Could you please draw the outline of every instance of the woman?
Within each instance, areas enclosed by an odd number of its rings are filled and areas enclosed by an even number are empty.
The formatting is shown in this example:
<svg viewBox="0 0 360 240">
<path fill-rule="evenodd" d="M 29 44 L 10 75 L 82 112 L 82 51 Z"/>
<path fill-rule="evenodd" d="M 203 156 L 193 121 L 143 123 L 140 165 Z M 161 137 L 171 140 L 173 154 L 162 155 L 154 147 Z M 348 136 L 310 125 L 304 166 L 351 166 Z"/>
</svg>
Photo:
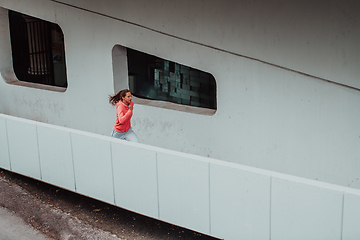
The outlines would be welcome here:
<svg viewBox="0 0 360 240">
<path fill-rule="evenodd" d="M 109 103 L 115 106 L 116 104 L 116 122 L 113 129 L 111 136 L 117 138 L 129 141 L 136 142 L 140 142 L 138 138 L 133 130 L 131 126 L 130 120 L 132 116 L 133 112 L 133 107 L 134 103 L 131 101 L 132 97 L 131 92 L 127 89 L 125 89 L 120 91 L 116 94 L 112 96 L 109 96 Z"/>
</svg>

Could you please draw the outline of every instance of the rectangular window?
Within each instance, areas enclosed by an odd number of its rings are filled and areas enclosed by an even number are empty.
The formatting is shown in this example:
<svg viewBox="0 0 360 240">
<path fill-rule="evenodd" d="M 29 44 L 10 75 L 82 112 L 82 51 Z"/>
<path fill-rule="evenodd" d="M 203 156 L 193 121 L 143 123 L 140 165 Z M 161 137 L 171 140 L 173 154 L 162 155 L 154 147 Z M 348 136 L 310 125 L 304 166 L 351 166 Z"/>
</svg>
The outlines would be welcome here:
<svg viewBox="0 0 360 240">
<path fill-rule="evenodd" d="M 60 27 L 56 24 L 9 10 L 9 18 L 11 45 L 12 49 L 13 66 L 15 74 L 19 81 L 29 82 L 62 87 L 67 87 L 66 66 L 65 61 L 64 36 Z"/>
<path fill-rule="evenodd" d="M 127 48 L 127 55 L 129 79 L 129 86 L 130 90 L 136 97 L 148 99 L 166 101 L 179 104 L 199 107 L 212 109 L 216 109 L 216 84 L 215 79 L 211 74 L 183 65 L 154 56 L 131 49 Z"/>
</svg>

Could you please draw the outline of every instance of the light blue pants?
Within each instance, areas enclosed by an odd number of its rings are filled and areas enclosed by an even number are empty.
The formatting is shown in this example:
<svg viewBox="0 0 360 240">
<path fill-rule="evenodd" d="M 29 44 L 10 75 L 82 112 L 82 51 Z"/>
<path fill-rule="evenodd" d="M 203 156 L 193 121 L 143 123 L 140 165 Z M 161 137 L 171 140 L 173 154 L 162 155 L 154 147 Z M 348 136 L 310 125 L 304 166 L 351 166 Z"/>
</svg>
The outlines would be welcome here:
<svg viewBox="0 0 360 240">
<path fill-rule="evenodd" d="M 124 140 L 134 142 L 140 143 L 140 142 L 137 136 L 133 130 L 131 126 L 130 129 L 128 131 L 124 132 L 117 132 L 117 131 L 113 129 L 111 135 L 113 137 Z"/>
</svg>

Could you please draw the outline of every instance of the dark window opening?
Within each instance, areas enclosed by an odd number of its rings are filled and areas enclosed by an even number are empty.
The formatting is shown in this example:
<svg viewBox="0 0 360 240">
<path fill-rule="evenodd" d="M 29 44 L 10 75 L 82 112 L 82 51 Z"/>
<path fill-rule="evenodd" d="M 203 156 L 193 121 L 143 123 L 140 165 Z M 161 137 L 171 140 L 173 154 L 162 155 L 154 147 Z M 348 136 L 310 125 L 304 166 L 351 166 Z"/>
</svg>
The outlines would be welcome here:
<svg viewBox="0 0 360 240">
<path fill-rule="evenodd" d="M 9 10 L 9 20 L 13 62 L 13 66 L 16 77 L 21 81 L 29 82 L 62 87 L 67 87 L 67 82 L 65 58 L 64 40 L 64 36 L 60 27 L 56 24 Z"/>
<path fill-rule="evenodd" d="M 154 56 L 147 54 L 128 48 L 127 52 L 129 79 L 129 87 L 134 96 L 141 98 L 166 101 L 181 104 L 212 109 L 216 109 L 216 83 L 214 78 L 211 74 L 186 66 Z"/>
</svg>

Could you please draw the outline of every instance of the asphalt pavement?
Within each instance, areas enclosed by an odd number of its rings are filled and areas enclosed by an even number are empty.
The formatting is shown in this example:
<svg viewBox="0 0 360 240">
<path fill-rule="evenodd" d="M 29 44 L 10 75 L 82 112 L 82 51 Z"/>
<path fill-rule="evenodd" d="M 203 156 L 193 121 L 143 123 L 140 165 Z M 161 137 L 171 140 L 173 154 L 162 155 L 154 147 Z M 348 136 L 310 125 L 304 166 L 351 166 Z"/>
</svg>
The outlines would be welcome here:
<svg viewBox="0 0 360 240">
<path fill-rule="evenodd" d="M 15 214 L 4 208 L 0 207 L 0 239 L 3 240 L 47 240 L 52 239 L 46 236 L 45 236 L 40 232 L 39 231 L 34 229 L 23 221 L 23 219 L 15 215 Z"/>
<path fill-rule="evenodd" d="M 31 240 L 35 239 L 76 240 L 173 240 L 177 239 L 196 240 L 217 240 L 215 238 L 154 219 L 93 199 L 21 175 L 16 174 L 0 168 L 0 240 Z"/>
</svg>

